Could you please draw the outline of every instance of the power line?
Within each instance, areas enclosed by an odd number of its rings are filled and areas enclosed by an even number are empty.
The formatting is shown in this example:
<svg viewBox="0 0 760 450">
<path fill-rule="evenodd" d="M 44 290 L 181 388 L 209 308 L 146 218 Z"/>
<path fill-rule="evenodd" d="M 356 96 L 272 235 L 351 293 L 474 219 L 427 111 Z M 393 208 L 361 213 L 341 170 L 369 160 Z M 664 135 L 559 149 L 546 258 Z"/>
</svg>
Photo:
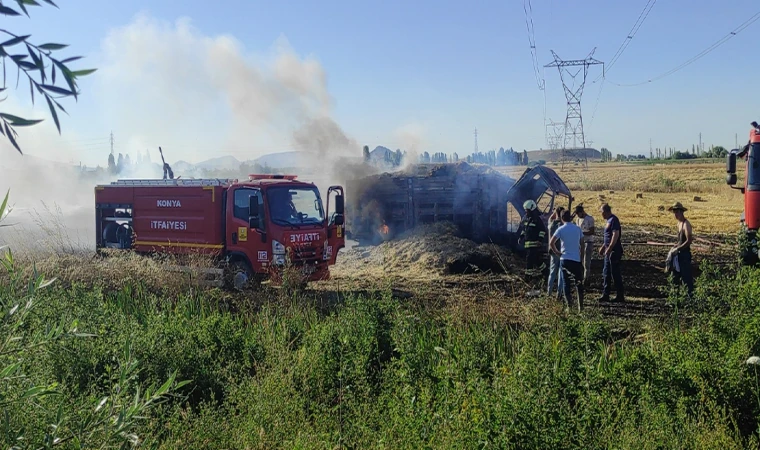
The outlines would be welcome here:
<svg viewBox="0 0 760 450">
<path fill-rule="evenodd" d="M 539 90 L 544 90 L 545 82 L 541 75 L 540 68 L 541 66 L 538 61 L 537 54 L 533 21 L 532 16 L 532 6 L 530 0 L 524 0 L 525 21 L 528 34 L 530 48 L 534 74 Z"/>
<path fill-rule="evenodd" d="M 657 76 L 638 83 L 628 84 L 611 83 L 617 86 L 626 87 L 640 86 L 661 79 L 679 71 L 695 62 L 708 54 L 747 28 L 759 19 L 760 19 L 760 12 L 757 12 L 747 20 L 714 43 L 693 57 L 679 65 Z"/>
<path fill-rule="evenodd" d="M 609 65 L 605 68 L 605 72 L 607 72 L 611 69 L 630 43 L 646 19 L 657 0 L 648 0 L 636 21 L 616 52 L 611 59 Z M 598 81 L 602 76 L 601 74 L 594 82 Z"/>
<path fill-rule="evenodd" d="M 596 113 L 599 105 L 600 99 L 606 78 L 602 78 L 602 82 L 600 85 L 599 92 L 597 96 L 595 104 L 589 124 L 589 128 L 592 128 L 595 116 Z"/>
</svg>

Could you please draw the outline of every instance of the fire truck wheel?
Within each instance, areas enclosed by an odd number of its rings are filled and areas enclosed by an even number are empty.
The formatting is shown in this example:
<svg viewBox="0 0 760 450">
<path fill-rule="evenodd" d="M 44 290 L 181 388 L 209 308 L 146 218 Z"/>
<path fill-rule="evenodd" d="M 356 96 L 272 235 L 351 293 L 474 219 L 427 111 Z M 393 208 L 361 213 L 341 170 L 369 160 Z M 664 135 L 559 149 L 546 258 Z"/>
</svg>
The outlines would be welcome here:
<svg viewBox="0 0 760 450">
<path fill-rule="evenodd" d="M 255 283 L 255 278 L 249 266 L 243 261 L 235 261 L 230 264 L 229 269 L 229 284 L 234 290 L 243 291 L 252 288 Z"/>
</svg>

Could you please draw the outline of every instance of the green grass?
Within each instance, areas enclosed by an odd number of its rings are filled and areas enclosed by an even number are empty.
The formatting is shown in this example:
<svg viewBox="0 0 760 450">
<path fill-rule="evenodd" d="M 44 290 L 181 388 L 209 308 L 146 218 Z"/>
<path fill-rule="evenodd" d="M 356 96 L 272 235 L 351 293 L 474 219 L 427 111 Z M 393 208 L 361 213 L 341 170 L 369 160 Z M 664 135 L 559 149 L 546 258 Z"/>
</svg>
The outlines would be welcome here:
<svg viewBox="0 0 760 450">
<path fill-rule="evenodd" d="M 495 323 L 489 316 L 466 319 L 384 294 L 368 297 L 350 295 L 327 306 L 304 292 L 297 298 L 278 297 L 252 305 L 227 306 L 216 292 L 188 291 L 172 295 L 156 293 L 134 282 L 114 291 L 88 285 L 52 286 L 37 295 L 37 309 L 21 330 L 25 339 L 54 323 L 79 319 L 79 328 L 98 337 L 65 339 L 26 355 L 25 371 L 36 383 L 57 383 L 62 396 L 43 399 L 41 406 L 24 403 L 4 408 L 14 428 L 25 427 L 30 436 L 43 433 L 57 405 L 74 418 L 110 388 L 124 342 L 130 341 L 140 369 L 136 382 L 144 386 L 162 382 L 177 370 L 177 380 L 193 380 L 180 389 L 182 396 L 151 410 L 139 427 L 139 438 L 150 448 L 522 448 L 722 448 L 757 448 L 760 404 L 757 368 L 744 364 L 749 356 L 760 354 L 760 271 L 745 270 L 731 276 L 706 268 L 695 299 L 687 304 L 675 295 L 680 313 L 656 322 L 619 322 L 592 316 L 567 316 L 549 303 L 539 305 L 519 323 Z M 1 303 L 9 305 L 11 291 L 0 285 Z M 5 448 L 13 444 L 5 431 L 0 429 L 0 440 Z M 0 384 L 0 395 L 14 388 L 13 383 Z M 691 314 L 688 324 L 679 318 L 685 310 Z"/>
</svg>

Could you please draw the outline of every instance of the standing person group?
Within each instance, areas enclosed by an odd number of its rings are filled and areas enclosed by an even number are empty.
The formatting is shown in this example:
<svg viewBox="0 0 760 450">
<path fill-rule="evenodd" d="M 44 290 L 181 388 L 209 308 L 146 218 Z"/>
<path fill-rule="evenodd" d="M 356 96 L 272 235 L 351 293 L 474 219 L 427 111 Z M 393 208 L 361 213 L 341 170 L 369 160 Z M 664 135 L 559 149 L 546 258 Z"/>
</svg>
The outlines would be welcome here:
<svg viewBox="0 0 760 450">
<path fill-rule="evenodd" d="M 564 296 L 569 305 L 572 288 L 574 285 L 578 292 L 578 308 L 582 308 L 584 288 L 588 283 L 591 270 L 591 258 L 595 242 L 594 238 L 595 228 L 593 217 L 587 214 L 582 205 L 577 205 L 572 215 L 562 207 L 557 207 L 549 219 L 549 249 L 550 261 L 547 292 L 550 296 L 556 288 L 559 295 Z M 619 218 L 612 212 L 610 205 L 605 203 L 599 209 L 604 220 L 603 242 L 598 251 L 603 259 L 603 290 L 599 302 L 625 302 L 625 289 L 622 278 L 621 265 L 624 252 L 622 242 L 622 229 Z M 675 282 L 686 286 L 690 298 L 694 292 L 691 245 L 693 240 L 693 232 L 691 224 L 684 214 L 688 210 L 679 201 L 667 209 L 672 212 L 677 222 L 677 241 L 669 253 L 667 261 L 668 270 L 673 274 Z M 525 207 L 528 212 L 525 223 L 530 229 L 543 230 L 542 225 L 531 225 L 541 218 L 535 208 L 531 209 Z M 526 238 L 526 249 L 528 249 L 529 267 L 536 267 L 537 250 L 532 250 L 540 247 Z M 557 241 L 561 241 L 561 250 L 557 250 Z M 578 219 L 573 224 L 573 215 Z M 614 289 L 615 295 L 611 297 Z"/>
<path fill-rule="evenodd" d="M 550 239 L 549 243 L 550 257 L 550 269 L 547 292 L 550 296 L 557 282 L 560 295 L 564 294 L 565 300 L 570 303 L 571 288 L 575 286 L 578 292 L 578 308 L 582 308 L 584 286 L 588 284 L 591 271 L 591 260 L 593 252 L 595 227 L 593 217 L 586 213 L 582 205 L 577 205 L 572 215 L 561 207 L 557 208 L 550 218 Z M 621 237 L 622 230 L 619 219 L 611 211 L 609 204 L 603 204 L 600 211 L 605 221 L 603 245 L 599 248 L 599 254 L 603 256 L 604 263 L 603 274 L 603 295 L 598 301 L 609 302 L 614 282 L 616 294 L 614 301 L 624 302 L 624 289 L 621 271 L 621 263 L 623 252 Z M 557 241 L 561 241 L 561 251 L 556 248 Z M 576 223 L 572 223 L 573 216 L 577 217 Z"/>
</svg>

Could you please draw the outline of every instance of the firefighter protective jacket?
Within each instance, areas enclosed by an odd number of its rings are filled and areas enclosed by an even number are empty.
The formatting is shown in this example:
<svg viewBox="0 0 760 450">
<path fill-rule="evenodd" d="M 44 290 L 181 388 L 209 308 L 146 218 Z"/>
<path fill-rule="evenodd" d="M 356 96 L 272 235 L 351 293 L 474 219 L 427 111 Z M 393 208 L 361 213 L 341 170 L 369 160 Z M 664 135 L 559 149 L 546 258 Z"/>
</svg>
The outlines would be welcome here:
<svg viewBox="0 0 760 450">
<path fill-rule="evenodd" d="M 521 236 L 524 240 L 524 248 L 534 248 L 542 246 L 545 240 L 547 230 L 545 224 L 536 210 L 527 212 L 522 222 L 522 231 Z"/>
</svg>

